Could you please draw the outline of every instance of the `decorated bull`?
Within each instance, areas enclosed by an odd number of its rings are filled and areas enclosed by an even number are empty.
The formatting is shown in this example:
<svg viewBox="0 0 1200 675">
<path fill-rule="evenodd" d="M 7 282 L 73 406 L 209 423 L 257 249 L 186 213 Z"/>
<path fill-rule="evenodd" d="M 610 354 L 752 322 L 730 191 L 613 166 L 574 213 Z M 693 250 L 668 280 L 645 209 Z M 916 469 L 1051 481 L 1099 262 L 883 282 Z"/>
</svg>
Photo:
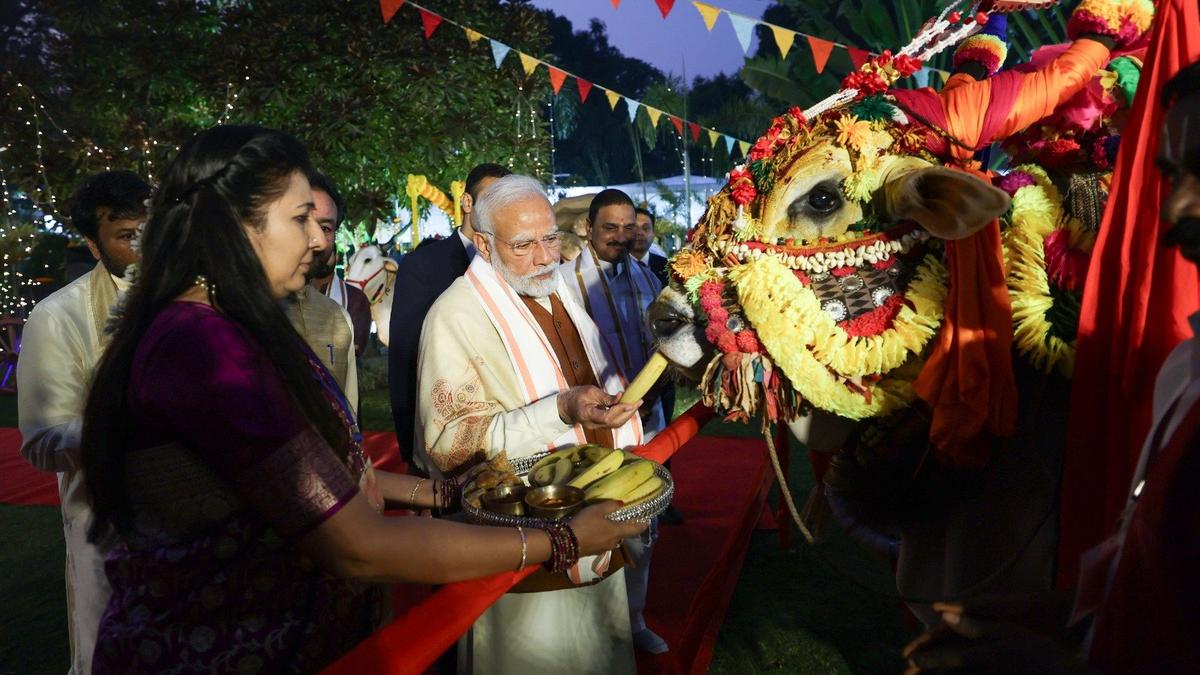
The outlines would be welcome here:
<svg viewBox="0 0 1200 675">
<path fill-rule="evenodd" d="M 346 263 L 345 282 L 361 289 L 368 299 L 373 322 L 376 328 L 378 338 L 385 347 L 389 342 L 390 317 L 397 266 L 396 261 L 389 256 L 381 246 L 374 243 L 367 243 L 359 246 Z"/>
<path fill-rule="evenodd" d="M 996 73 L 1005 58 L 1003 41 L 979 31 L 1000 12 L 1048 3 L 976 3 L 965 16 L 947 9 L 898 54 L 885 53 L 846 78 L 843 90 L 805 112 L 794 108 L 776 119 L 709 205 L 685 249 L 672 260 L 673 282 L 650 308 L 649 319 L 661 353 L 699 384 L 705 401 L 727 417 L 785 423 L 813 451 L 835 453 L 823 489 L 835 514 L 881 546 L 898 545 L 897 585 L 912 601 L 1048 585 L 1053 557 L 1055 491 L 1065 415 L 1066 383 L 1039 374 L 1071 348 L 1065 324 L 1056 358 L 1013 358 L 1015 307 L 1019 348 L 1045 338 L 1046 305 L 1012 299 L 1038 264 L 1045 273 L 1051 249 L 1070 261 L 1064 269 L 1086 269 L 1086 233 L 1059 235 L 1055 249 L 1045 239 L 1063 226 L 1062 197 L 1047 174 L 1033 170 L 998 189 L 976 160 L 978 151 L 1028 130 L 1086 89 L 1118 51 L 1135 45 L 1149 25 L 1153 7 L 1144 0 L 1083 0 L 1068 22 L 1073 43 L 1030 68 Z M 898 79 L 919 70 L 923 60 L 950 44 L 958 44 L 954 73 L 942 91 L 889 89 Z M 1043 187 L 1038 213 L 1010 210 L 1029 184 Z M 1004 265 L 1007 250 L 1041 248 L 1020 267 Z M 1039 224 L 1035 231 L 1020 225 L 1032 213 Z M 1041 310 L 1043 323 L 1030 329 L 1028 320 Z M 810 525 L 791 507 L 806 535 Z M 1000 217 L 1011 226 L 1002 239 Z"/>
</svg>

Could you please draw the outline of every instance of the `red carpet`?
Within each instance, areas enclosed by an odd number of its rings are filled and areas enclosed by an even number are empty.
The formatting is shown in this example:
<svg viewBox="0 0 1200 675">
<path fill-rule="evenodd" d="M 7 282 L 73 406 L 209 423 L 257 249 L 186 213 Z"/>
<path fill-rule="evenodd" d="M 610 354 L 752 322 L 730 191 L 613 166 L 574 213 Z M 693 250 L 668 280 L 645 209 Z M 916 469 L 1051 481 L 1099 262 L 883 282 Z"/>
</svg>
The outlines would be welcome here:
<svg viewBox="0 0 1200 675">
<path fill-rule="evenodd" d="M 671 464 L 677 487 L 674 502 L 687 521 L 681 526 L 663 526 L 653 555 L 646 619 L 649 626 L 670 644 L 670 653 L 657 656 L 638 653 L 640 673 L 705 673 L 712 656 L 712 649 L 744 560 L 750 534 L 759 520 L 770 483 L 765 447 L 760 439 L 699 436 L 682 447 Z M 56 476 L 31 468 L 19 454 L 20 440 L 18 430 L 0 428 L 0 504 L 58 505 Z M 378 466 L 394 470 L 398 467 L 393 433 L 366 433 L 364 445 Z M 402 606 L 413 600 L 407 597 L 397 603 Z"/>
<path fill-rule="evenodd" d="M 38 505 L 59 505 L 59 499 L 56 474 L 39 471 L 26 462 L 20 454 L 21 436 L 16 428 L 0 428 L 0 503 L 5 504 Z"/>
<path fill-rule="evenodd" d="M 698 674 L 706 672 L 711 659 L 713 646 L 741 570 L 751 534 L 760 516 L 771 481 L 764 442 L 758 439 L 699 436 L 682 447 L 672 460 L 671 469 L 677 486 L 673 503 L 686 519 L 682 526 L 662 526 L 652 559 L 646 618 L 648 625 L 670 645 L 670 652 L 660 655 L 637 654 L 640 673 Z"/>
</svg>

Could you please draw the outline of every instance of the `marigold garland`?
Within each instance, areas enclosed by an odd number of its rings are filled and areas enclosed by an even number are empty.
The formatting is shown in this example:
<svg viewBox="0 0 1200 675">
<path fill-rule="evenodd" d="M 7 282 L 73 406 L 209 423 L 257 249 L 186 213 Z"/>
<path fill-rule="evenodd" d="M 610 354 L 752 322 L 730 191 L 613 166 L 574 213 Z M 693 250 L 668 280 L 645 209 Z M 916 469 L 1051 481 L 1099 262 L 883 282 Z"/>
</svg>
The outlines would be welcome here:
<svg viewBox="0 0 1200 675">
<path fill-rule="evenodd" d="M 816 407 L 856 419 L 886 414 L 912 401 L 911 380 L 897 375 L 896 370 L 922 352 L 941 324 L 946 293 L 946 270 L 932 253 L 924 258 L 904 295 L 912 304 L 901 309 L 890 329 L 875 337 L 848 336 L 822 308 L 814 290 L 804 286 L 786 266 L 773 256 L 766 256 L 730 270 L 729 278 L 735 286 L 746 317 L 755 328 L 760 341 L 802 396 Z M 858 392 L 848 382 L 861 378 Z"/>
<path fill-rule="evenodd" d="M 1045 372 L 1057 370 L 1068 378 L 1072 374 L 1075 349 L 1075 340 L 1068 341 L 1056 335 L 1048 315 L 1055 310 L 1055 299 L 1047 267 L 1046 252 L 1047 238 L 1060 231 L 1068 232 L 1070 247 L 1090 254 L 1095 238 L 1077 219 L 1066 217 L 1062 205 L 1062 197 L 1044 169 L 1035 165 L 1025 165 L 1017 168 L 1010 176 L 1027 176 L 1031 181 L 1009 179 L 1009 184 L 1019 185 L 1014 192 L 1009 227 L 1004 234 L 1003 243 L 1007 272 L 1007 280 L 1013 312 L 1014 343 L 1019 353 L 1028 358 L 1033 366 Z"/>
</svg>

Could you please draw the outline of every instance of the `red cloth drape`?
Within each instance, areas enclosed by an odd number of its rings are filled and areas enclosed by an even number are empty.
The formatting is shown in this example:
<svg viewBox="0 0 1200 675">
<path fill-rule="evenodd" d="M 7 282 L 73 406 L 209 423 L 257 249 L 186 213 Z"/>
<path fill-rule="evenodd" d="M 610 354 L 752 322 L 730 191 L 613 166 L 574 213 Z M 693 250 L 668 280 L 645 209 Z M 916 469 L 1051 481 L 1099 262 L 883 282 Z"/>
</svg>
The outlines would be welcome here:
<svg viewBox="0 0 1200 675">
<path fill-rule="evenodd" d="M 1200 11 L 1195 0 L 1162 0 L 1156 3 L 1156 16 L 1139 89 L 1124 135 L 1112 182 L 1112 192 L 1090 264 L 1081 312 L 1062 496 L 1059 582 L 1066 586 L 1075 582 L 1080 554 L 1106 537 L 1118 520 L 1150 421 L 1154 383 L 1158 370 L 1172 348 L 1191 333 L 1185 317 L 1200 308 L 1200 279 L 1196 267 L 1162 245 L 1159 209 L 1169 189 L 1154 166 L 1164 114 L 1158 99 L 1163 86 L 1180 68 L 1200 58 Z"/>
</svg>

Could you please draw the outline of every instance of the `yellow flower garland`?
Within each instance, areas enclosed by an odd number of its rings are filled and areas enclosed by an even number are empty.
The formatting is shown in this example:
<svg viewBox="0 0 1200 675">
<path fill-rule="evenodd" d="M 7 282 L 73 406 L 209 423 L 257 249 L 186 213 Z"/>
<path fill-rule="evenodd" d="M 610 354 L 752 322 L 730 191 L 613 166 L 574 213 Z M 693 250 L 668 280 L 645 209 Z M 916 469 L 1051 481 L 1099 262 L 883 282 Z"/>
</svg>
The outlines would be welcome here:
<svg viewBox="0 0 1200 675">
<path fill-rule="evenodd" d="M 1036 184 L 1020 188 L 1013 197 L 1011 223 L 1002 240 L 1007 271 L 1007 281 L 1013 313 L 1014 342 L 1019 353 L 1029 359 L 1033 366 L 1047 373 L 1057 369 L 1066 377 L 1072 376 L 1075 344 L 1052 335 L 1052 325 L 1045 317 L 1054 305 L 1046 265 L 1044 247 L 1044 239 L 1058 228 L 1067 229 L 1072 246 L 1087 251 L 1091 250 L 1095 237 L 1075 218 L 1066 218 L 1062 206 L 1062 197 L 1043 168 L 1034 165 L 1024 165 L 1014 169 L 1032 177 Z"/>
<path fill-rule="evenodd" d="M 729 270 L 729 278 L 734 284 L 746 316 L 769 354 L 805 399 L 817 408 L 855 419 L 887 414 L 908 404 L 914 397 L 911 385 L 917 369 L 900 368 L 914 356 L 919 357 L 942 323 L 947 280 L 945 267 L 932 253 L 924 258 L 904 295 L 916 308 L 902 307 L 891 328 L 878 336 L 858 337 L 848 335 L 821 307 L 815 292 L 806 286 L 775 256 L 766 256 Z M 845 380 L 865 376 L 884 376 L 879 382 L 862 384 L 870 393 L 870 399 L 846 386 Z"/>
</svg>

